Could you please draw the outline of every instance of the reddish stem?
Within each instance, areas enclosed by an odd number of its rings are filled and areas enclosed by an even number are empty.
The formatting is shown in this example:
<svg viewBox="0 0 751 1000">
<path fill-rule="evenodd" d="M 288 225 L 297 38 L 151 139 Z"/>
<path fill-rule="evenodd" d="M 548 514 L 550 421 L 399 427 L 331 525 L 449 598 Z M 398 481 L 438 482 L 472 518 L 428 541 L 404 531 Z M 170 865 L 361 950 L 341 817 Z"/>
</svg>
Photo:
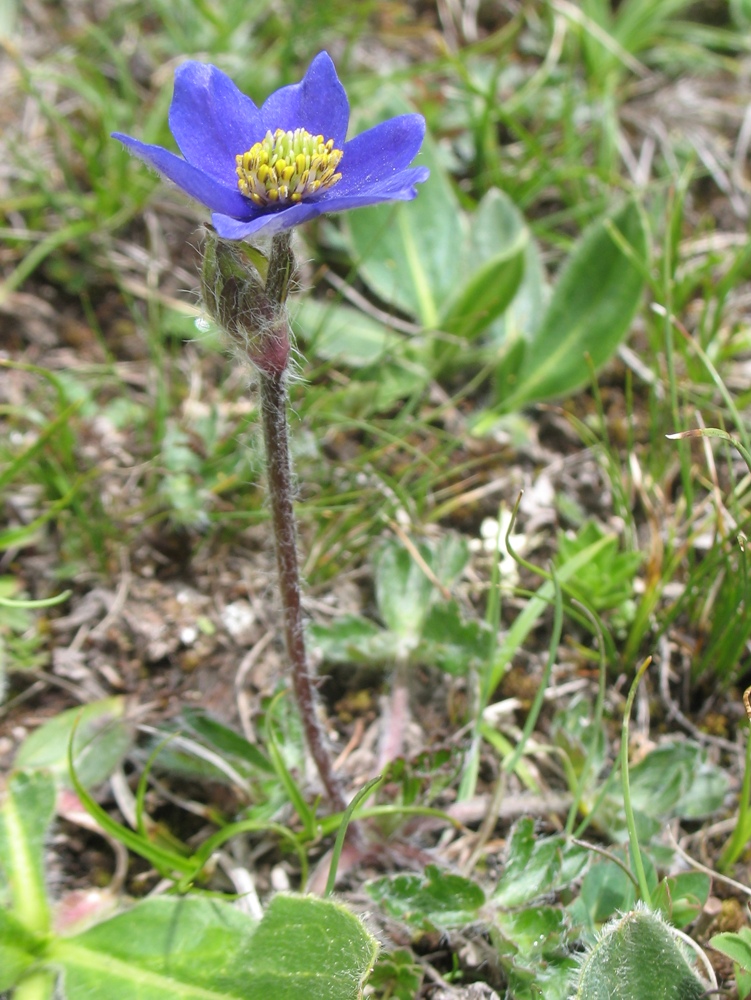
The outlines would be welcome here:
<svg viewBox="0 0 751 1000">
<path fill-rule="evenodd" d="M 317 714 L 315 691 L 309 668 L 305 645 L 296 539 L 296 528 L 292 497 L 287 418 L 287 384 L 284 372 L 269 374 L 259 371 L 268 480 L 281 596 L 283 606 L 286 647 L 292 670 L 292 683 L 308 746 L 332 806 L 338 811 L 346 809 L 346 800 L 327 745 L 327 738 Z"/>
</svg>

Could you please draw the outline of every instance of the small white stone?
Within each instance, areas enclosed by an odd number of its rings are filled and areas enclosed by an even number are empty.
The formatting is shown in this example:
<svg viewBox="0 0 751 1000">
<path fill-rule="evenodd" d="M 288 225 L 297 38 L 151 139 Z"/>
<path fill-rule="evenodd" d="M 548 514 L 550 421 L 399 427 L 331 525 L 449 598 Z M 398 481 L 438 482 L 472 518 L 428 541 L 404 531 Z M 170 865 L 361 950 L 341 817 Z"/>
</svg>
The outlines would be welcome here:
<svg viewBox="0 0 751 1000">
<path fill-rule="evenodd" d="M 235 641 L 241 643 L 248 641 L 256 621 L 256 617 L 250 604 L 243 600 L 239 600 L 225 606 L 221 614 L 221 619 L 224 626 Z"/>
</svg>

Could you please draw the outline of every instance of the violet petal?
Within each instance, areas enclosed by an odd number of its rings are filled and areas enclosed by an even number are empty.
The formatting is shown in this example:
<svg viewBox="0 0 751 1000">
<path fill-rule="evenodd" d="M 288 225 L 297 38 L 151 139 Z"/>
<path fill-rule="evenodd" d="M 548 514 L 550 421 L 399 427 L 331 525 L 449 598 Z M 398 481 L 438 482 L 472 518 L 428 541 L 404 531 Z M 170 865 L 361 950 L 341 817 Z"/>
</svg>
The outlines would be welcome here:
<svg viewBox="0 0 751 1000">
<path fill-rule="evenodd" d="M 333 138 L 336 148 L 342 148 L 345 141 L 349 119 L 349 102 L 345 91 L 337 76 L 332 60 L 326 52 L 321 52 L 314 58 L 302 82 L 281 88 L 270 95 L 260 109 L 265 127 L 273 132 L 278 128 L 285 131 L 304 128 L 313 135 L 322 134 L 326 140 Z"/>
<path fill-rule="evenodd" d="M 214 66 L 192 61 L 180 64 L 175 73 L 174 93 L 169 114 L 170 129 L 186 160 L 194 166 L 230 187 L 237 185 L 235 156 L 246 151 L 265 134 L 261 113 L 252 100 L 241 92 L 227 75 Z"/>
<path fill-rule="evenodd" d="M 113 137 L 119 140 L 132 152 L 177 185 L 186 193 L 211 209 L 224 214 L 246 219 L 254 217 L 257 213 L 255 206 L 236 189 L 228 187 L 176 155 L 160 146 L 142 143 L 135 139 L 120 133 L 112 133 Z"/>
</svg>

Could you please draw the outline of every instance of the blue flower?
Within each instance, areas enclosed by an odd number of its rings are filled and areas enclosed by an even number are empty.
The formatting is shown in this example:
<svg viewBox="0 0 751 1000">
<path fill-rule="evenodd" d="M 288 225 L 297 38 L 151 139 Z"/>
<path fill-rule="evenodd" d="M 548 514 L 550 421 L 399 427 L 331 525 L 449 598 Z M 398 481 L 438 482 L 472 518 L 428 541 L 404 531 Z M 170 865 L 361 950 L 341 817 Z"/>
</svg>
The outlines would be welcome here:
<svg viewBox="0 0 751 1000">
<path fill-rule="evenodd" d="M 145 144 L 121 133 L 112 134 L 131 151 L 212 211 L 212 220 L 218 235 L 226 239 L 240 240 L 255 234 L 274 235 L 320 215 L 393 200 L 410 200 L 418 194 L 414 185 L 428 179 L 427 167 L 409 167 L 420 148 L 426 130 L 423 117 L 415 114 L 395 117 L 345 142 L 350 113 L 347 95 L 326 52 L 316 55 L 301 83 L 285 86 L 271 94 L 260 108 L 215 66 L 189 61 L 177 67 L 169 120 L 170 128 L 184 158 L 156 145 Z"/>
</svg>

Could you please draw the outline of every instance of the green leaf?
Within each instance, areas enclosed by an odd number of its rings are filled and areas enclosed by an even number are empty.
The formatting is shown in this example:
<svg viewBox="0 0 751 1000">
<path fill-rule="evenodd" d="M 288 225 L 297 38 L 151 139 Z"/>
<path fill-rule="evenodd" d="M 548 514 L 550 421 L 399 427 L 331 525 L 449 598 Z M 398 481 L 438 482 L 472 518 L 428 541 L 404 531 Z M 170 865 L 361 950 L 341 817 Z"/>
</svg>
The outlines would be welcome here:
<svg viewBox="0 0 751 1000">
<path fill-rule="evenodd" d="M 421 636 L 413 657 L 426 665 L 435 666 L 455 676 L 463 676 L 471 666 L 476 666 L 486 660 L 489 630 L 485 622 L 477 619 L 463 620 L 457 601 L 434 603 L 426 617 Z"/>
<path fill-rule="evenodd" d="M 736 979 L 736 986 L 740 1000 L 746 1000 L 751 994 L 751 973 L 741 970 L 738 966 L 734 966 L 734 970 Z"/>
<path fill-rule="evenodd" d="M 469 551 L 466 539 L 461 535 L 455 532 L 448 532 L 429 544 L 428 562 L 437 580 L 446 587 L 450 586 L 460 576 L 467 564 L 469 557 Z"/>
<path fill-rule="evenodd" d="M 505 386 L 499 384 L 499 407 L 506 411 L 537 401 L 569 393 L 585 384 L 591 378 L 587 357 L 597 369 L 611 356 L 627 332 L 638 307 L 644 285 L 644 270 L 648 257 L 648 237 L 642 210 L 635 201 L 630 200 L 612 216 L 597 222 L 587 229 L 574 249 L 557 282 L 539 328 L 528 343 L 519 367 Z M 629 245 L 633 260 L 624 252 L 623 243 Z"/>
<path fill-rule="evenodd" d="M 275 896 L 260 924 L 226 902 L 200 897 L 163 897 L 148 900 L 76 937 L 57 940 L 50 948 L 50 959 L 63 968 L 67 1000 L 164 1000 L 285 1000 L 355 1000 L 361 993 L 361 987 L 375 960 L 377 944 L 355 916 L 336 903 L 313 897 Z"/>
<path fill-rule="evenodd" d="M 388 628 L 412 646 L 417 642 L 433 596 L 434 586 L 410 552 L 397 540 L 389 539 L 380 547 L 374 558 L 376 596 L 379 612 Z M 417 545 L 418 550 L 429 566 L 431 555 L 427 545 Z"/>
<path fill-rule="evenodd" d="M 425 876 L 415 875 L 399 875 L 377 879 L 366 886 L 369 895 L 392 915 L 409 924 L 427 930 L 460 927 L 477 920 L 479 911 L 485 903 L 485 894 L 479 885 L 464 877 L 441 871 L 438 867 L 430 865 L 426 869 Z"/>
<path fill-rule="evenodd" d="M 440 593 L 434 581 L 445 587 L 450 586 L 463 570 L 468 560 L 468 548 L 465 540 L 455 533 L 448 533 L 435 542 L 415 544 L 422 563 L 396 539 L 389 539 L 379 548 L 374 558 L 376 597 L 380 615 L 390 630 L 402 639 L 410 650 L 419 640 L 430 607 Z M 429 578 L 426 567 L 435 581 Z"/>
<path fill-rule="evenodd" d="M 408 203 L 363 208 L 348 214 L 346 225 L 350 244 L 357 259 L 358 275 L 381 300 L 420 321 L 427 329 L 437 329 L 441 307 L 455 290 L 457 266 L 457 250 L 463 243 L 462 213 L 434 142 L 428 134 L 416 163 L 431 168 L 430 179 L 420 187 L 419 197 Z M 412 110 L 404 101 L 392 100 L 386 109 L 391 116 Z"/>
<path fill-rule="evenodd" d="M 192 731 L 210 746 L 225 755 L 229 755 L 249 765 L 254 770 L 269 774 L 275 773 L 272 763 L 261 751 L 242 736 L 210 716 L 203 709 L 185 708 L 180 716 Z"/>
<path fill-rule="evenodd" d="M 413 1000 L 417 994 L 423 979 L 422 967 L 416 962 L 411 952 L 405 949 L 398 949 L 392 952 L 381 952 L 368 982 L 368 986 L 376 990 L 376 995 L 392 997 L 396 1000 Z"/>
<path fill-rule="evenodd" d="M 523 276 L 516 294 L 506 310 L 494 321 L 489 332 L 493 343 L 499 346 L 503 345 L 506 351 L 518 340 L 525 342 L 531 340 L 540 325 L 548 295 L 545 272 L 539 247 L 534 239 L 529 238 L 525 246 Z M 516 370 L 518 363 L 510 370 Z"/>
<path fill-rule="evenodd" d="M 248 997 L 246 981 L 251 952 L 250 942 L 256 925 L 250 917 L 224 902 L 197 897 L 158 897 L 143 901 L 128 911 L 105 921 L 77 936 L 58 940 L 50 949 L 50 960 L 62 966 L 68 1000 L 86 997 L 92 1000 L 122 1000 L 138 996 L 139 1000 L 157 1000 L 162 997 L 181 998 Z"/>
<path fill-rule="evenodd" d="M 438 325 L 441 330 L 470 341 L 483 332 L 510 304 L 519 288 L 524 273 L 526 248 L 529 241 L 529 233 L 521 215 L 507 196 L 493 188 L 480 202 L 470 223 L 470 237 L 459 263 L 471 262 L 472 268 L 458 289 L 443 307 Z"/>
<path fill-rule="evenodd" d="M 55 809 L 55 786 L 50 773 L 41 771 L 24 772 L 16 771 L 10 777 L 3 806 L 0 812 L 0 884 L 5 884 L 10 910 L 27 931 L 34 934 L 45 934 L 49 926 L 49 914 L 44 875 L 44 842 Z"/>
<path fill-rule="evenodd" d="M 738 27 L 745 29 L 751 29 L 751 0 L 730 0 L 730 8 L 732 19 Z"/>
<path fill-rule="evenodd" d="M 570 909 L 576 918 L 587 927 L 593 929 L 612 917 L 618 911 L 624 911 L 633 907 L 636 899 L 636 886 L 623 868 L 610 860 L 593 862 L 583 878 L 579 897 L 571 904 Z"/>
<path fill-rule="evenodd" d="M 535 836 L 534 821 L 525 817 L 514 825 L 508 846 L 507 856 L 501 877 L 492 897 L 494 902 L 505 907 L 517 907 L 531 902 L 543 895 L 569 883 L 580 876 L 589 860 L 585 849 L 567 843 L 564 837 L 558 835 L 540 838 Z"/>
<path fill-rule="evenodd" d="M 0 991 L 5 991 L 14 986 L 24 971 L 28 969 L 36 960 L 36 955 L 40 949 L 40 942 L 34 935 L 30 934 L 26 928 L 5 909 L 0 908 Z"/>
<path fill-rule="evenodd" d="M 644 559 L 644 554 L 640 552 L 618 552 L 619 540 L 611 534 L 608 545 L 600 551 L 597 558 L 592 560 L 569 580 L 568 587 L 572 594 L 596 610 L 602 610 L 617 607 L 630 598 L 634 592 L 634 583 L 637 571 Z M 596 522 L 589 521 L 581 526 L 573 538 L 562 532 L 558 534 L 558 551 L 554 561 L 557 566 L 565 564 L 577 553 L 596 541 L 605 537 L 606 533 Z"/>
<path fill-rule="evenodd" d="M 711 886 L 711 879 L 707 874 L 700 872 L 684 872 L 674 876 L 668 876 L 661 880 L 652 895 L 652 905 L 663 914 L 672 925 L 680 928 L 686 926 L 699 917 L 708 898 Z"/>
<path fill-rule="evenodd" d="M 503 954 L 513 954 L 518 953 L 521 964 L 530 968 L 539 965 L 540 958 L 559 949 L 563 943 L 568 927 L 565 911 L 558 907 L 544 905 L 527 907 L 512 911 L 498 910 L 493 921 L 502 934 L 502 941 L 498 945 L 498 950 Z"/>
<path fill-rule="evenodd" d="M 712 947 L 731 958 L 744 971 L 751 972 L 751 928 L 743 927 L 737 932 L 727 932 L 718 934 L 712 937 L 709 942 Z"/>
<path fill-rule="evenodd" d="M 516 914 L 499 913 L 497 925 L 491 933 L 508 980 L 507 995 L 515 1000 L 570 1000 L 570 987 L 577 968 L 576 960 L 569 955 L 565 942 L 565 915 L 551 907 L 536 907 L 532 910 L 526 909 Z M 546 937 L 544 923 L 538 917 L 548 918 L 551 933 Z M 558 915 L 559 933 L 552 930 L 556 911 Z M 539 928 L 539 938 L 532 937 L 535 927 Z M 517 934 L 517 940 L 505 936 Z M 527 934 L 523 933 L 528 924 Z"/>
<path fill-rule="evenodd" d="M 637 998 L 658 997 L 662 1000 L 699 1000 L 706 995 L 705 987 L 691 969 L 675 937 L 656 915 L 640 908 L 625 915 L 606 927 L 597 941 L 585 957 L 574 1000 L 633 1000 Z"/>
<path fill-rule="evenodd" d="M 706 751 L 696 744 L 686 741 L 671 741 L 654 749 L 630 770 L 630 789 L 633 806 L 647 815 L 662 818 L 672 815 L 693 819 L 705 817 L 721 808 L 728 786 L 727 774 L 708 760 Z"/>
<path fill-rule="evenodd" d="M 293 327 L 309 349 L 319 358 L 336 361 L 355 368 L 366 367 L 392 356 L 402 349 L 404 341 L 376 320 L 361 311 L 340 303 L 328 303 L 307 297 L 297 302 L 294 307 Z"/>
<path fill-rule="evenodd" d="M 78 778 L 85 787 L 90 788 L 107 779 L 132 745 L 133 735 L 131 726 L 125 719 L 125 698 L 112 697 L 62 712 L 31 733 L 19 748 L 14 764 L 17 768 L 33 769 L 42 768 L 48 770 L 54 777 L 58 787 L 72 787 L 68 765 L 68 749 L 73 738 L 74 764 Z"/>
<path fill-rule="evenodd" d="M 319 648 L 325 662 L 331 663 L 377 665 L 393 661 L 399 649 L 399 636 L 382 628 L 365 618 L 354 615 L 345 615 L 326 625 L 312 624 L 307 628 L 307 633 L 313 646 Z"/>
<path fill-rule="evenodd" d="M 272 901 L 252 941 L 253 957 L 249 974 L 254 989 L 247 994 L 249 1000 L 300 1000 L 353 1000 L 361 996 L 362 987 L 373 966 L 379 945 L 358 918 L 338 903 L 309 896 L 278 895 Z"/>
<path fill-rule="evenodd" d="M 508 995 L 516 1000 L 570 1000 L 570 985 L 578 967 L 575 958 L 560 954 L 548 957 L 531 971 L 512 963 L 507 972 L 508 978 Z"/>
</svg>

